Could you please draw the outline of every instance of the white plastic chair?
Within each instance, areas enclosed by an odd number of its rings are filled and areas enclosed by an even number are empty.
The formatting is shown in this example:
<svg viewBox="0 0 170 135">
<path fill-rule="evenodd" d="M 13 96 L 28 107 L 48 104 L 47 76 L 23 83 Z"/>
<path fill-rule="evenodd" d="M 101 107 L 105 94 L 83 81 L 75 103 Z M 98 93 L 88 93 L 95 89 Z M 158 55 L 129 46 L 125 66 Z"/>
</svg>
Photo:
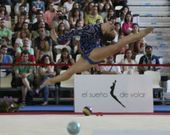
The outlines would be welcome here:
<svg viewBox="0 0 170 135">
<path fill-rule="evenodd" d="M 167 80 L 167 92 L 170 93 L 170 80 Z"/>
<path fill-rule="evenodd" d="M 56 55 L 56 63 L 58 63 L 59 58 L 60 60 L 61 54 L 62 53 L 60 53 Z"/>
<path fill-rule="evenodd" d="M 161 56 L 159 59 L 159 63 L 162 64 L 163 64 L 163 58 Z"/>
<path fill-rule="evenodd" d="M 147 75 L 149 76 L 147 77 L 151 77 L 152 81 L 153 94 L 154 102 L 159 102 L 164 103 L 164 96 L 163 95 L 164 89 L 160 86 L 161 76 L 159 71 L 145 71 L 144 74 Z"/>
<path fill-rule="evenodd" d="M 144 75 L 149 75 L 147 76 L 151 77 L 152 81 L 152 84 L 153 88 L 162 88 L 160 86 L 161 76 L 159 71 L 152 71 L 148 70 L 150 71 L 146 71 L 145 70 Z"/>
<path fill-rule="evenodd" d="M 123 58 L 124 60 L 124 54 L 117 54 L 115 59 L 115 63 L 120 63 Z"/>
<path fill-rule="evenodd" d="M 145 54 L 137 54 L 135 58 L 136 63 L 139 64 L 140 58 Z"/>
</svg>

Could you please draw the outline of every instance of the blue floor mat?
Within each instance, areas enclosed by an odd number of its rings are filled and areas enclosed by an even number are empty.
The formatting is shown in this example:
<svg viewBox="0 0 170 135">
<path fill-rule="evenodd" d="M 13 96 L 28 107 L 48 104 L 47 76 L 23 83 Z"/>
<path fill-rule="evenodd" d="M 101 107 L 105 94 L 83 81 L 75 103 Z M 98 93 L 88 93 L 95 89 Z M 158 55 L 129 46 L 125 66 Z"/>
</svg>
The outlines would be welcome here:
<svg viewBox="0 0 170 135">
<path fill-rule="evenodd" d="M 155 106 L 154 107 L 154 112 L 170 112 L 170 105 L 157 105 Z"/>
<path fill-rule="evenodd" d="M 35 106 L 24 106 L 19 109 L 20 112 L 31 112 L 40 111 L 44 112 L 46 111 L 51 112 L 49 111 L 55 112 L 53 111 L 58 112 L 74 112 L 74 106 L 70 105 L 55 105 L 41 106 L 42 105 L 37 106 L 33 105 Z M 154 108 L 154 112 L 170 112 L 170 105 L 155 105 Z"/>
<path fill-rule="evenodd" d="M 68 106 L 69 105 L 58 106 L 51 105 L 50 107 L 50 105 L 46 106 L 41 106 L 43 105 L 39 106 L 24 106 L 19 109 L 20 112 L 26 112 L 30 111 L 28 112 L 37 111 L 57 111 L 62 112 L 60 111 L 65 112 L 73 112 L 74 110 L 74 106 L 70 106 L 72 105 Z"/>
</svg>

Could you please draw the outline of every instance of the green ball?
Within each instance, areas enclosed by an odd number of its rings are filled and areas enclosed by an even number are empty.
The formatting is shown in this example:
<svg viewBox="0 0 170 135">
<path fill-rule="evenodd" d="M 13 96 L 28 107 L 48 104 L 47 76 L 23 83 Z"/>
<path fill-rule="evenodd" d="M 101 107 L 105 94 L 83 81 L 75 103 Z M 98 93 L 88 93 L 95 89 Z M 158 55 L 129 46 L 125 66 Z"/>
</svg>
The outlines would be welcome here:
<svg viewBox="0 0 170 135">
<path fill-rule="evenodd" d="M 83 109 L 83 111 L 82 111 L 85 116 L 88 116 L 92 114 L 92 108 L 87 106 L 86 105 Z"/>
<path fill-rule="evenodd" d="M 67 125 L 67 130 L 70 135 L 77 135 L 80 131 L 80 124 L 77 122 L 73 122 L 75 121 L 71 122 Z"/>
</svg>

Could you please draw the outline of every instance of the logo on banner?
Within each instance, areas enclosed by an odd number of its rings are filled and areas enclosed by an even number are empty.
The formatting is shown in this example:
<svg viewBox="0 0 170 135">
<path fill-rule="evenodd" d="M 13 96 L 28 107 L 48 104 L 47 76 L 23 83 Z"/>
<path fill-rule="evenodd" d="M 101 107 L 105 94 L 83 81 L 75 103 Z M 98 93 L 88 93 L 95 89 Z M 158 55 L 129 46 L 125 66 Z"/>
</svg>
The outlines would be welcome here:
<svg viewBox="0 0 170 135">
<path fill-rule="evenodd" d="M 117 97 L 114 92 L 116 83 L 116 79 L 113 83 L 114 84 L 110 87 L 111 89 L 110 94 L 114 100 L 116 100 L 119 104 L 125 108 L 127 107 L 123 104 L 122 103 Z"/>
</svg>

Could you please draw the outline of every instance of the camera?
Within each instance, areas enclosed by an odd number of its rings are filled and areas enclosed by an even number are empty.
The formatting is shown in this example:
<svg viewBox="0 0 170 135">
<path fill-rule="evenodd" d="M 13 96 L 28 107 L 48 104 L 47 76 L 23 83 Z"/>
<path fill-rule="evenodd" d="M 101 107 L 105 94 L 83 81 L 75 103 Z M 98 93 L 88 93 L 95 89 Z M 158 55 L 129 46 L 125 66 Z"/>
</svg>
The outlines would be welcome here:
<svg viewBox="0 0 170 135">
<path fill-rule="evenodd" d="M 59 16 L 59 19 L 62 20 L 66 20 L 67 18 L 64 14 L 63 16 Z"/>
</svg>

